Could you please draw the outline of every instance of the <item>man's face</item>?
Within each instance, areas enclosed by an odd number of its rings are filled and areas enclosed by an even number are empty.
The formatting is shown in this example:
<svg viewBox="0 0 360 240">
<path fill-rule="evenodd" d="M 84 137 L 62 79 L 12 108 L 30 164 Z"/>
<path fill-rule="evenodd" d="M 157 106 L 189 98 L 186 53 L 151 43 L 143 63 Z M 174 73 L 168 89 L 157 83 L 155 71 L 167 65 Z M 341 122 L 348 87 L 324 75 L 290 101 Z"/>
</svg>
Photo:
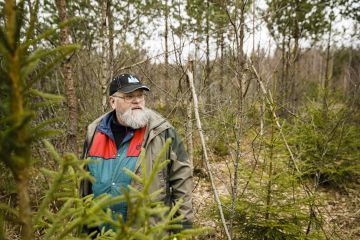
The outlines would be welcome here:
<svg viewBox="0 0 360 240">
<path fill-rule="evenodd" d="M 145 105 L 144 90 L 140 89 L 139 89 L 129 93 L 125 93 L 117 92 L 110 96 L 110 103 L 113 110 L 116 110 L 116 112 L 122 114 L 126 112 L 126 111 L 130 109 L 134 111 L 140 111 L 144 109 Z"/>
<path fill-rule="evenodd" d="M 112 109 L 116 111 L 116 117 L 118 122 L 124 126 L 127 126 L 136 129 L 140 128 L 145 127 L 148 122 L 149 118 L 149 111 L 145 107 L 145 99 L 144 90 L 140 89 L 130 93 L 126 93 L 117 92 L 110 97 L 110 102 Z"/>
</svg>

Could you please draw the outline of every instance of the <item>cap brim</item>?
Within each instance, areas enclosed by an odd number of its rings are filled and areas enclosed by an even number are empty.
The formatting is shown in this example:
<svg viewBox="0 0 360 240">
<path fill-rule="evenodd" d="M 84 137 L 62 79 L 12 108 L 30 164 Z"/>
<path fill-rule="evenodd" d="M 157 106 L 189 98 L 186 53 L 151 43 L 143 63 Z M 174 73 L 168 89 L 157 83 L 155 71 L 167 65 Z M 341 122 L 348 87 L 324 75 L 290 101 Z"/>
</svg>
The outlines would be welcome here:
<svg viewBox="0 0 360 240">
<path fill-rule="evenodd" d="M 118 90 L 119 92 L 126 93 L 130 93 L 134 91 L 139 89 L 143 89 L 147 91 L 151 91 L 150 90 L 147 86 L 141 84 L 139 85 L 135 84 L 137 85 L 133 84 L 135 85 L 129 85 L 122 88 Z"/>
</svg>

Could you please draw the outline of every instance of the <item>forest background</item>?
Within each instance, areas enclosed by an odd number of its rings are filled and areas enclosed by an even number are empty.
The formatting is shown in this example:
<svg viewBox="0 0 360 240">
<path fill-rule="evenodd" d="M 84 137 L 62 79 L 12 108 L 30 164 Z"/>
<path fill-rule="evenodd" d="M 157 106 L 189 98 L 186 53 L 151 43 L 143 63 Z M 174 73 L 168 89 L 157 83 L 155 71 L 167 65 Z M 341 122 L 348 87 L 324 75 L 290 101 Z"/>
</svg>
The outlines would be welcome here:
<svg viewBox="0 0 360 240">
<path fill-rule="evenodd" d="M 0 2 L 1 13 L 0 18 L 0 180 L 0 239 L 80 239 L 78 227 L 83 224 L 109 220 L 106 213 L 100 214 L 102 206 L 109 204 L 109 199 L 79 199 L 78 194 L 79 180 L 89 176 L 83 169 L 85 161 L 77 161 L 81 151 L 87 124 L 108 110 L 107 99 L 107 86 L 113 75 L 130 72 L 138 75 L 152 89 L 146 100 L 148 106 L 158 111 L 170 120 L 184 139 L 194 169 L 194 200 L 195 224 L 199 227 L 212 227 L 212 231 L 197 233 L 199 239 L 359 239 L 360 157 L 360 0 L 225 0 L 189 0 L 185 1 L 167 0 L 99 1 L 93 0 L 17 1 L 6 0 Z M 118 222 L 122 231 L 105 239 L 142 239 Z M 144 194 L 137 198 L 144 207 L 136 212 L 146 220 L 148 195 Z M 157 239 L 158 229 L 143 227 L 143 239 Z"/>
</svg>

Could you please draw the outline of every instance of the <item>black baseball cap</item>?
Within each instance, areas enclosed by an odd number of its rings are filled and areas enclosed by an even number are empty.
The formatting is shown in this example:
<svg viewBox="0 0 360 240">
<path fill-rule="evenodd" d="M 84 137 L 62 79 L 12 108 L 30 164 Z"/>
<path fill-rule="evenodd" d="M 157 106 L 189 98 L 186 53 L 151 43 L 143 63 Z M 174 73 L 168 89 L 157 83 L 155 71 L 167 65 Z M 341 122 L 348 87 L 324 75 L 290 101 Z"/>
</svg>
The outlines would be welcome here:
<svg viewBox="0 0 360 240">
<path fill-rule="evenodd" d="M 124 93 L 129 93 L 134 91 L 138 89 L 143 89 L 147 91 L 151 91 L 150 90 L 147 86 L 140 82 L 140 81 L 137 76 L 129 74 L 122 74 L 115 76 L 112 80 L 109 87 L 109 94 L 110 96 L 114 94 L 114 93 L 118 91 Z"/>
</svg>

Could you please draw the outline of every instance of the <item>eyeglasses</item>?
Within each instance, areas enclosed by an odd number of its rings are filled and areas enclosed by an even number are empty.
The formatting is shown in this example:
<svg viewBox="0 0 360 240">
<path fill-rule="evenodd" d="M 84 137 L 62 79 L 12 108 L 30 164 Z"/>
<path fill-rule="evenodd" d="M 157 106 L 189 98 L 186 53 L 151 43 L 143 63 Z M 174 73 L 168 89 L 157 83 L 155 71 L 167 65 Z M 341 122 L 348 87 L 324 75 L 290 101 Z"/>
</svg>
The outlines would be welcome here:
<svg viewBox="0 0 360 240">
<path fill-rule="evenodd" d="M 124 101 L 129 103 L 134 101 L 137 100 L 142 101 L 144 100 L 146 95 L 145 94 L 141 94 L 139 95 L 134 95 L 118 96 L 114 95 L 111 97 L 114 97 L 124 99 Z"/>
</svg>

